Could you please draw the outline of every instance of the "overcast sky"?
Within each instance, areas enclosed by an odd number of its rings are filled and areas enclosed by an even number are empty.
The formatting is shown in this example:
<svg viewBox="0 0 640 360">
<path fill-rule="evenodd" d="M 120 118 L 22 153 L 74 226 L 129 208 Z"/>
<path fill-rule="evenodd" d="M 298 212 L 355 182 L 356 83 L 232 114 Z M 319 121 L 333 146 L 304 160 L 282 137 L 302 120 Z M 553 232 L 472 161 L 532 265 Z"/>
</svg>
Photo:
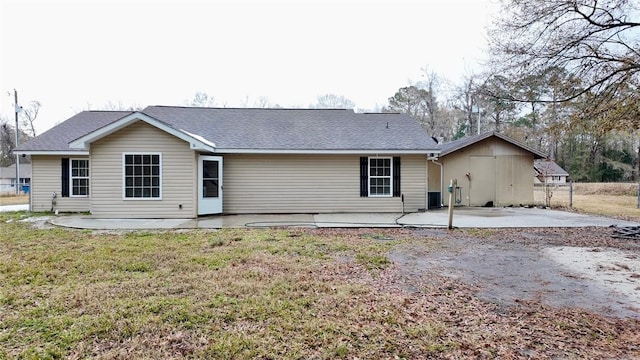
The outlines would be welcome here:
<svg viewBox="0 0 640 360">
<path fill-rule="evenodd" d="M 36 99 L 43 104 L 35 126 L 39 133 L 87 108 L 100 108 L 107 103 L 142 106 L 153 105 L 184 105 L 198 90 L 216 98 L 217 106 L 252 106 L 261 96 L 282 107 L 306 107 L 315 103 L 318 96 L 329 93 L 344 96 L 356 102 L 356 107 L 371 110 L 382 107 L 398 89 L 420 79 L 421 69 L 426 67 L 454 82 L 478 69 L 486 48 L 485 29 L 490 22 L 497 0 L 360 1 L 350 0 L 316 2 L 308 1 L 275 2 L 271 1 L 103 1 L 83 0 L 63 2 L 56 1 L 0 0 L 0 116 L 13 122 L 13 89 L 17 89 L 21 105 Z"/>
</svg>

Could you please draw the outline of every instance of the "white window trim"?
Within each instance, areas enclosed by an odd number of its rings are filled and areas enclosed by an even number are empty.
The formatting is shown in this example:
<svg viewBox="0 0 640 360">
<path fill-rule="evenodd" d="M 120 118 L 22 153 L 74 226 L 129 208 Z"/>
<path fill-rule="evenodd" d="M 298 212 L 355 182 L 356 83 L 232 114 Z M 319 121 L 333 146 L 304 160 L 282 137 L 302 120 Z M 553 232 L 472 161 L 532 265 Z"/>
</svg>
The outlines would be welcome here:
<svg viewBox="0 0 640 360">
<path fill-rule="evenodd" d="M 161 201 L 163 198 L 163 157 L 161 152 L 127 152 L 122 154 L 122 199 L 125 201 Z M 127 155 L 159 155 L 159 197 L 126 197 L 126 162 L 125 160 Z"/>
<path fill-rule="evenodd" d="M 69 197 L 80 198 L 86 198 L 90 196 L 91 192 L 91 175 L 90 158 L 70 158 L 69 161 Z M 78 161 L 87 161 L 88 166 L 89 176 L 84 177 L 80 176 L 73 177 L 73 160 Z M 87 195 L 75 195 L 74 192 L 73 180 L 75 179 L 84 179 L 88 180 L 88 188 Z"/>
<path fill-rule="evenodd" d="M 368 157 L 367 164 L 367 182 L 368 190 L 367 188 L 368 197 L 393 197 L 393 190 L 394 186 L 393 182 L 394 178 L 393 169 L 394 168 L 393 163 L 393 157 L 385 157 L 375 156 L 373 157 Z M 371 167 L 371 159 L 390 159 L 390 176 L 389 174 L 390 183 L 389 194 L 371 194 L 371 179 L 372 177 L 370 173 Z M 385 178 L 388 176 L 372 176 L 375 178 Z"/>
</svg>

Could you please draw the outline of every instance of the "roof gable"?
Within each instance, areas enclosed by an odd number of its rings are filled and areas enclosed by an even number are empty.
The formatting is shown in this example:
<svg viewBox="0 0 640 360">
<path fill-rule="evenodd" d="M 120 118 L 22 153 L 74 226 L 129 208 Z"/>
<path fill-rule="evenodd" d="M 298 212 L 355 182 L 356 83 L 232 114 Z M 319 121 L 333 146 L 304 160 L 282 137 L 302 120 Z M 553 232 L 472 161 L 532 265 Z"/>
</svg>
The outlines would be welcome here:
<svg viewBox="0 0 640 360">
<path fill-rule="evenodd" d="M 69 143 L 70 148 L 75 149 L 88 150 L 91 143 L 116 132 L 138 121 L 142 121 L 168 133 L 189 143 L 191 149 L 211 152 L 215 151 L 215 144 L 211 143 L 199 136 L 195 135 L 183 130 L 176 129 L 165 123 L 143 113 L 137 112 L 128 115 L 91 132 L 74 140 Z"/>
<path fill-rule="evenodd" d="M 441 151 L 440 156 L 444 156 L 462 149 L 490 138 L 495 137 L 500 139 L 524 150 L 533 154 L 535 159 L 540 158 L 546 158 L 546 154 L 524 144 L 496 131 L 490 131 L 477 135 L 460 139 L 442 144 L 440 148 Z"/>
</svg>

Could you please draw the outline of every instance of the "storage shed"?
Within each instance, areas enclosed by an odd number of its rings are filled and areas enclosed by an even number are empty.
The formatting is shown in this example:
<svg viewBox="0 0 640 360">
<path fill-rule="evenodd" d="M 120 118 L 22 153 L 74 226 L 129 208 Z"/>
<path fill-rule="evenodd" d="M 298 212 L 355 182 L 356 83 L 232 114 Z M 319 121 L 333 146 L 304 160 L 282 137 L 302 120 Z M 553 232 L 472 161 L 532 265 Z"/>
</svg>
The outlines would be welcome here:
<svg viewBox="0 0 640 360">
<path fill-rule="evenodd" d="M 487 132 L 482 134 L 446 143 L 441 146 L 441 153 L 437 160 L 433 158 L 429 169 L 429 186 L 430 192 L 440 183 L 442 198 L 442 204 L 448 205 L 448 196 L 447 187 L 451 179 L 457 179 L 457 187 L 454 191 L 456 205 L 473 206 L 491 206 L 528 205 L 533 203 L 533 193 L 534 159 L 546 158 L 545 154 L 498 132 Z"/>
</svg>

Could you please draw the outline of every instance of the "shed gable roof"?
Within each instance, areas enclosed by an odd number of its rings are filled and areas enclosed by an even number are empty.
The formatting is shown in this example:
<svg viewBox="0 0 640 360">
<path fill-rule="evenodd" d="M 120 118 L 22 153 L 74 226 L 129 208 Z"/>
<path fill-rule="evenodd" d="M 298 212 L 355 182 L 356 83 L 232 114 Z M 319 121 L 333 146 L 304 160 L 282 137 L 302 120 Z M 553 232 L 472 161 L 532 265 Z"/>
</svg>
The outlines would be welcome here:
<svg viewBox="0 0 640 360">
<path fill-rule="evenodd" d="M 496 131 L 490 131 L 474 136 L 468 137 L 445 143 L 440 146 L 441 151 L 440 156 L 444 156 L 446 155 L 462 149 L 479 142 L 492 137 L 496 137 L 515 146 L 520 148 L 533 154 L 535 158 L 546 158 L 546 154 L 524 144 Z"/>
<path fill-rule="evenodd" d="M 0 167 L 0 179 L 15 179 L 16 171 L 16 165 L 14 164 L 7 167 Z M 19 178 L 30 178 L 32 170 L 31 164 L 23 164 L 21 163 L 19 167 Z"/>
<path fill-rule="evenodd" d="M 545 159 L 534 160 L 534 167 L 537 173 L 543 176 L 569 176 L 569 173 L 561 167 L 554 161 Z"/>
<path fill-rule="evenodd" d="M 439 151 L 436 142 L 411 118 L 405 114 L 385 113 L 356 113 L 351 110 L 337 109 L 283 109 L 213 108 L 158 106 L 150 106 L 139 112 L 82 112 L 43 134 L 44 140 L 37 138 L 20 146 L 18 151 L 29 153 L 36 150 L 74 151 L 68 143 L 80 148 L 112 130 L 118 131 L 120 125 L 126 126 L 131 119 L 137 118 L 178 136 L 185 136 L 194 141 L 215 147 L 216 152 L 262 152 L 347 151 L 412 152 L 423 153 Z M 44 141 L 55 138 L 54 142 Z"/>
</svg>

